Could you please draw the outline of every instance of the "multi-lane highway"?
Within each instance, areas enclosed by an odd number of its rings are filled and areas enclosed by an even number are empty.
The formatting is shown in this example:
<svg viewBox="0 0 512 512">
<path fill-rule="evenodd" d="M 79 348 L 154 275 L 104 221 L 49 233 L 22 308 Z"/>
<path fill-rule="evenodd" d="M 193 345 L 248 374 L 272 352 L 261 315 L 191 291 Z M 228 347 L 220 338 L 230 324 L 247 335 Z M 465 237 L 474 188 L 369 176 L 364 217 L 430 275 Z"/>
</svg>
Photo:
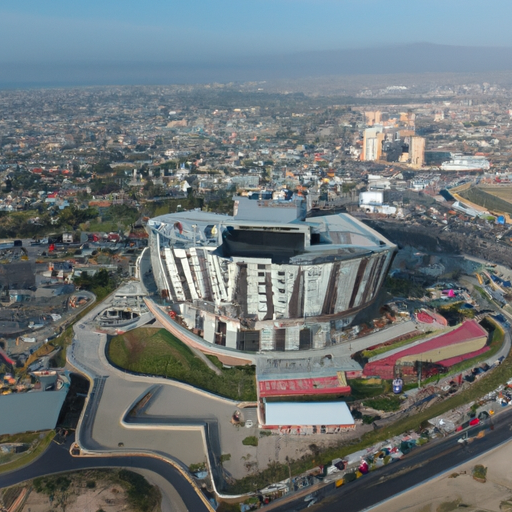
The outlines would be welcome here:
<svg viewBox="0 0 512 512">
<path fill-rule="evenodd" d="M 372 507 L 427 480 L 464 463 L 510 440 L 512 436 L 512 409 L 499 414 L 490 422 L 468 429 L 469 436 L 473 438 L 467 445 L 457 442 L 463 436 L 460 434 L 433 441 L 424 446 L 413 451 L 400 461 L 370 473 L 353 482 L 336 489 L 332 484 L 318 493 L 324 498 L 311 509 L 323 512 L 358 512 Z M 300 510 L 307 505 L 302 498 L 273 508 L 272 511 L 287 511 Z M 484 437 L 474 438 L 481 430 Z"/>
</svg>

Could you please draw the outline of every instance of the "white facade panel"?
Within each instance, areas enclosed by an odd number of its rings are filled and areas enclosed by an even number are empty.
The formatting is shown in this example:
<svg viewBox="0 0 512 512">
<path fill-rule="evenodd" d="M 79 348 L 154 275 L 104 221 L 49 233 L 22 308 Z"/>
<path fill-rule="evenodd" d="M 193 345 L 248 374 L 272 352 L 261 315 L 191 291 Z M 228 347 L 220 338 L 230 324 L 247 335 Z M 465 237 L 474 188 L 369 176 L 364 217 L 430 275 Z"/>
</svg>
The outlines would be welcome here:
<svg viewBox="0 0 512 512">
<path fill-rule="evenodd" d="M 203 336 L 205 341 L 212 343 L 216 342 L 215 341 L 215 318 L 209 315 L 206 315 L 204 319 L 204 332 Z"/>
<path fill-rule="evenodd" d="M 275 349 L 274 333 L 275 331 L 273 329 L 265 328 L 260 331 L 260 350 L 265 351 L 270 351 Z"/>
<path fill-rule="evenodd" d="M 300 334 L 301 326 L 295 326 L 286 328 L 285 343 L 285 350 L 299 350 L 300 346 Z"/>
<path fill-rule="evenodd" d="M 354 305 L 354 307 L 358 307 L 362 305 L 362 300 L 365 292 L 369 283 L 369 278 L 374 267 L 378 262 L 377 258 L 373 257 L 368 261 L 365 270 L 359 288 Z"/>
<path fill-rule="evenodd" d="M 172 286 L 174 288 L 175 296 L 174 300 L 181 301 L 185 301 L 186 299 L 183 288 L 181 282 L 181 278 L 175 263 L 173 251 L 167 248 L 164 251 L 166 258 L 166 263 Z"/>
<path fill-rule="evenodd" d="M 237 334 L 238 330 L 237 326 L 232 324 L 233 323 L 229 323 L 227 324 L 226 333 L 226 347 L 234 349 L 238 348 L 237 347 Z"/>
<path fill-rule="evenodd" d="M 337 290 L 338 290 L 335 309 L 335 313 L 347 310 L 349 305 L 360 262 L 359 260 L 350 261 L 341 263 L 339 273 Z"/>
<path fill-rule="evenodd" d="M 182 249 L 178 249 L 174 251 L 176 255 L 180 260 L 190 292 L 192 300 L 198 300 L 199 296 L 196 290 L 196 286 L 192 275 L 188 260 L 186 251 Z"/>
<path fill-rule="evenodd" d="M 206 295 L 206 289 L 204 280 L 206 276 L 202 272 L 200 263 L 196 248 L 190 248 L 191 262 L 191 270 L 194 276 L 196 285 L 197 293 L 199 298 L 204 298 Z"/>
</svg>

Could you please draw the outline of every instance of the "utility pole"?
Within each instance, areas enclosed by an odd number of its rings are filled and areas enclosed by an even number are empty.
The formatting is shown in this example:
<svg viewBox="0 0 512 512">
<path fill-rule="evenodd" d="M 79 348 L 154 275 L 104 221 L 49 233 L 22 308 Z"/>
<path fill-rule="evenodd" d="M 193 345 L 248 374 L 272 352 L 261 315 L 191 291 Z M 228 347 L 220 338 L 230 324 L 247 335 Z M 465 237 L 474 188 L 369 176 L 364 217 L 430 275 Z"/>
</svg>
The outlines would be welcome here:
<svg viewBox="0 0 512 512">
<path fill-rule="evenodd" d="M 195 224 L 192 225 L 193 229 L 193 245 L 195 248 L 196 244 L 196 233 L 197 225 Z"/>
</svg>

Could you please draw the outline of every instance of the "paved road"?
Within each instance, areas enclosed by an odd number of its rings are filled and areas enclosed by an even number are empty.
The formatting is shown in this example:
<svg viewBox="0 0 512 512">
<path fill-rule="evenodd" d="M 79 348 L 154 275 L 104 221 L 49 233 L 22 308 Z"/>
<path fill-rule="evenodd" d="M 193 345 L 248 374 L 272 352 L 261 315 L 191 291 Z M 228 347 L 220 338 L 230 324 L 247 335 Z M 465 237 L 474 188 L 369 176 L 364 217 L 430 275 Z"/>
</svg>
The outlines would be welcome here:
<svg viewBox="0 0 512 512">
<path fill-rule="evenodd" d="M 492 365 L 498 358 L 502 356 L 507 357 L 510 351 L 511 347 L 511 340 L 510 331 L 502 324 L 500 324 L 505 331 L 505 339 L 503 344 L 500 350 L 494 355 L 490 358 L 485 361 L 487 364 Z M 510 321 L 512 318 L 510 314 L 506 311 L 498 306 L 496 303 L 482 299 L 485 304 L 482 309 L 490 309 L 494 310 L 497 314 L 501 314 Z M 480 286 L 476 278 L 469 276 L 464 276 L 460 281 L 465 281 L 465 284 L 469 287 Z"/>
<path fill-rule="evenodd" d="M 192 512 L 199 511 L 208 511 L 208 509 L 195 491 L 176 469 L 169 464 L 161 460 L 147 457 L 88 457 L 78 458 L 70 456 L 69 449 L 73 439 L 69 439 L 65 445 L 59 445 L 52 443 L 45 453 L 32 464 L 19 470 L 5 474 L 0 475 L 0 488 L 11 486 L 30 479 L 54 473 L 96 468 L 106 468 L 121 467 L 135 469 L 143 469 L 152 471 L 160 475 L 179 491 L 180 495 L 188 510 Z"/>
<path fill-rule="evenodd" d="M 465 446 L 457 442 L 461 434 L 438 440 L 429 443 L 422 448 L 415 450 L 398 462 L 387 467 L 368 474 L 356 481 L 336 489 L 331 488 L 321 493 L 326 498 L 311 509 L 323 512 L 337 512 L 341 510 L 345 512 L 357 512 L 370 508 L 439 474 L 464 463 L 494 448 L 502 443 L 509 441 L 512 436 L 512 409 L 500 414 L 493 419 L 493 431 L 490 424 L 474 427 L 469 430 L 470 436 L 474 436 L 481 430 L 485 430 L 485 436 L 480 439 L 475 439 L 469 444 Z M 273 509 L 273 511 L 286 511 L 301 510 L 306 503 L 301 499 Z"/>
<path fill-rule="evenodd" d="M 158 453 L 184 466 L 204 461 L 207 451 L 210 456 L 211 468 L 216 484 L 222 486 L 223 482 L 216 467 L 222 453 L 232 453 L 232 460 L 225 463 L 226 470 L 233 474 L 245 473 L 242 456 L 247 452 L 241 441 L 251 432 L 245 429 L 236 429 L 230 421 L 237 406 L 237 402 L 206 394 L 168 379 L 132 375 L 112 367 L 108 362 L 105 355 L 106 335 L 94 331 L 93 318 L 106 303 L 96 308 L 74 326 L 75 337 L 67 354 L 69 362 L 89 375 L 93 381 L 88 403 L 77 436 L 81 447 L 93 453 L 99 451 L 103 454 L 120 455 L 124 452 L 135 453 Z M 123 421 L 128 411 L 156 385 L 160 388 L 148 405 L 146 421 Z"/>
<path fill-rule="evenodd" d="M 68 360 L 85 371 L 95 380 L 89 403 L 79 436 L 81 446 L 93 452 L 100 450 L 122 458 L 123 452 L 159 453 L 188 464 L 204 460 L 204 449 L 203 438 L 196 428 L 169 429 L 170 424 L 177 423 L 184 418 L 190 418 L 189 428 L 200 422 L 209 426 L 215 426 L 215 438 L 221 442 L 214 451 L 218 454 L 224 451 L 232 453 L 232 460 L 225 464 L 229 471 L 242 469 L 240 454 L 233 452 L 246 434 L 233 428 L 229 421 L 236 405 L 231 401 L 207 396 L 164 379 L 130 375 L 113 368 L 105 358 L 106 336 L 93 331 L 92 319 L 105 304 L 90 313 L 75 325 L 75 339 L 68 353 Z M 144 424 L 132 425 L 122 421 L 128 410 L 157 383 L 161 389 L 146 412 L 150 418 Z M 375 344 L 373 337 L 387 336 L 395 329 L 411 328 L 404 323 L 365 339 L 359 343 Z M 347 344 L 336 347 L 338 351 L 354 350 L 354 345 Z M 230 450 L 221 450 L 221 446 L 229 446 Z M 363 480 L 376 478 L 371 475 Z M 209 445 L 208 452 L 213 448 Z"/>
</svg>

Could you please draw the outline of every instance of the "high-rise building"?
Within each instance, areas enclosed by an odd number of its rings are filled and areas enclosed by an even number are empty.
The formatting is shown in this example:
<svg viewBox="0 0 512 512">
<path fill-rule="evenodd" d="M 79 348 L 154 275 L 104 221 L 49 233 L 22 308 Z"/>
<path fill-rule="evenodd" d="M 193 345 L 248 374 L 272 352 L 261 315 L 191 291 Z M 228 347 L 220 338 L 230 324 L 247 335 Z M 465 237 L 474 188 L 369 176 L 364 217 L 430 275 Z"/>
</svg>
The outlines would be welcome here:
<svg viewBox="0 0 512 512">
<path fill-rule="evenodd" d="M 380 124 L 382 119 L 382 115 L 381 111 L 369 111 L 365 112 L 365 121 L 368 126 L 373 126 L 377 124 Z"/>
<path fill-rule="evenodd" d="M 380 160 L 382 153 L 382 144 L 384 137 L 383 128 L 380 126 L 365 129 L 363 137 L 363 149 L 361 159 L 364 161 L 371 161 Z"/>
<path fill-rule="evenodd" d="M 412 136 L 411 140 L 409 152 L 411 165 L 418 168 L 423 166 L 425 162 L 425 138 L 417 136 Z"/>
</svg>

